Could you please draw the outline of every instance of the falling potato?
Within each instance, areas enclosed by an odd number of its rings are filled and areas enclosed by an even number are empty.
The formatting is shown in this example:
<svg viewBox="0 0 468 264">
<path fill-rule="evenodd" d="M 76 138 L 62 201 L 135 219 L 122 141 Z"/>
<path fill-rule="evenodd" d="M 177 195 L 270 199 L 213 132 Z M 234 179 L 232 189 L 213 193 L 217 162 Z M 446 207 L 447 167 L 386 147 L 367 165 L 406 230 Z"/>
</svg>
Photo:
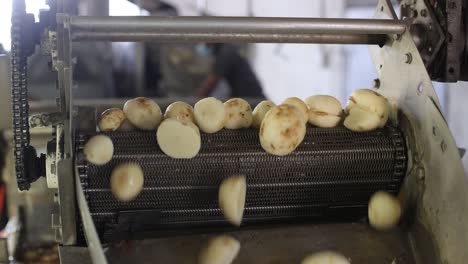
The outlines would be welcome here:
<svg viewBox="0 0 468 264">
<path fill-rule="evenodd" d="M 189 121 L 193 123 L 195 123 L 195 121 L 193 107 L 185 102 L 178 101 L 173 103 L 168 106 L 164 115 L 164 119 L 173 118 L 177 118 L 183 121 Z"/>
<path fill-rule="evenodd" d="M 401 205 L 398 199 L 390 193 L 380 191 L 373 194 L 370 200 L 368 208 L 368 215 L 371 226 L 378 230 L 383 231 L 389 230 L 395 227 L 399 222 L 402 214 L 402 210 Z"/>
<path fill-rule="evenodd" d="M 243 215 L 246 196 L 246 180 L 245 176 L 233 176 L 224 180 L 221 184 L 219 189 L 218 202 L 221 209 L 226 219 L 232 224 L 236 226 L 240 226 L 242 219 Z"/>
<path fill-rule="evenodd" d="M 228 264 L 232 263 L 238 254 L 240 249 L 240 242 L 234 238 L 230 236 L 226 235 L 222 235 L 211 239 L 205 247 L 200 252 L 198 260 L 198 264 Z"/>
<path fill-rule="evenodd" d="M 341 104 L 335 97 L 327 95 L 317 95 L 306 98 L 306 102 L 309 107 L 308 118 L 309 123 L 312 125 L 324 128 L 328 128 L 335 127 L 340 123 L 342 114 L 342 108 Z"/>
<path fill-rule="evenodd" d="M 200 130 L 206 133 L 213 133 L 217 132 L 223 128 L 225 123 L 226 116 L 226 112 L 224 104 L 219 100 L 213 97 L 209 97 L 201 100 L 196 103 L 194 107 L 194 114 L 197 125 L 199 126 Z"/>
<path fill-rule="evenodd" d="M 224 127 L 228 129 L 234 129 L 249 128 L 251 125 L 253 120 L 252 111 L 251 107 L 249 103 L 243 99 L 239 98 L 232 98 L 224 103 L 226 111 L 226 119 Z"/>
<path fill-rule="evenodd" d="M 198 127 L 190 121 L 186 121 L 173 117 L 163 121 L 158 128 L 156 135 L 157 135 L 157 141 L 162 151 L 167 155 L 173 158 L 182 159 L 187 159 L 195 157 L 199 152 L 201 145 L 201 139 Z"/>
<path fill-rule="evenodd" d="M 299 112 L 301 116 L 304 120 L 304 122 L 307 122 L 308 118 L 308 113 L 309 109 L 308 107 L 300 98 L 296 97 L 290 97 L 286 99 L 285 99 L 282 104 L 287 104 L 296 107 Z"/>
<path fill-rule="evenodd" d="M 127 118 L 133 125 L 139 129 L 144 130 L 155 130 L 163 119 L 162 113 L 160 108 L 158 104 L 154 101 L 148 98 L 143 97 L 139 97 L 128 101 L 124 104 L 123 110 Z"/>
<path fill-rule="evenodd" d="M 304 259 L 303 259 L 301 263 L 304 264 L 350 264 L 351 262 L 344 256 L 336 252 L 330 251 L 321 251 L 308 256 Z"/>
<path fill-rule="evenodd" d="M 119 165 L 113 169 L 111 176 L 110 182 L 111 188 L 113 194 L 117 199 L 121 201 L 126 202 L 130 201 L 136 198 L 143 188 L 144 179 L 143 172 L 142 168 L 138 164 L 134 163 L 125 163 Z"/>
<path fill-rule="evenodd" d="M 101 114 L 101 115 L 100 119 L 98 123 L 99 130 L 103 132 L 108 132 L 115 131 L 120 128 L 122 124 L 126 121 L 126 117 L 124 111 L 118 108 L 111 108 L 106 110 Z"/>
<path fill-rule="evenodd" d="M 102 135 L 97 135 L 90 138 L 84 146 L 83 152 L 87 161 L 93 164 L 98 165 L 103 165 L 109 162 L 112 158 L 114 152 L 114 148 L 112 140 L 108 136 Z"/>
<path fill-rule="evenodd" d="M 390 112 L 390 108 L 387 99 L 378 93 L 372 90 L 368 89 L 361 89 L 359 90 L 355 90 L 349 98 L 349 100 L 345 110 L 346 113 L 349 114 L 351 109 L 355 108 L 359 108 L 365 111 L 376 113 L 379 117 L 379 123 L 378 127 L 383 127 L 387 123 Z"/>
<path fill-rule="evenodd" d="M 257 105 L 253 111 L 253 117 L 252 126 L 256 127 L 260 127 L 261 123 L 263 120 L 266 114 L 269 110 L 275 106 L 277 105 L 273 103 L 274 102 L 267 100 L 263 100 L 265 101 L 262 101 Z"/>
<path fill-rule="evenodd" d="M 357 132 L 363 132 L 375 130 L 379 127 L 381 119 L 377 113 L 364 110 L 358 107 L 354 107 L 349 110 L 349 113 L 344 122 L 344 126 L 350 130 Z"/>
<path fill-rule="evenodd" d="M 295 150 L 304 139 L 306 131 L 306 126 L 302 119 L 300 114 L 296 107 L 285 104 L 284 105 L 280 105 L 273 108 L 267 113 L 261 125 L 259 133 L 260 141 L 261 145 L 266 152 L 274 155 L 283 156 L 288 154 Z"/>
</svg>

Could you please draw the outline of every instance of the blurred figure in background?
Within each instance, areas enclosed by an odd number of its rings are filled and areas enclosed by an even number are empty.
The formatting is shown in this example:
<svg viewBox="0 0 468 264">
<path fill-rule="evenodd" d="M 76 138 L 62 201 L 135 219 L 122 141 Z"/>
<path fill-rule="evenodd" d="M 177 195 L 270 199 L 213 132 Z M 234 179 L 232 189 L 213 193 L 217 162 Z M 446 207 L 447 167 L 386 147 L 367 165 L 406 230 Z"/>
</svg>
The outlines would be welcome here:
<svg viewBox="0 0 468 264">
<path fill-rule="evenodd" d="M 235 44 L 217 43 L 215 44 L 207 44 L 211 47 L 214 57 L 214 63 L 210 74 L 205 79 L 197 91 L 197 96 L 202 97 L 209 96 L 214 90 L 222 79 L 226 80 L 230 88 L 230 97 L 258 97 L 263 98 L 264 96 L 261 85 L 247 59 Z"/>
</svg>

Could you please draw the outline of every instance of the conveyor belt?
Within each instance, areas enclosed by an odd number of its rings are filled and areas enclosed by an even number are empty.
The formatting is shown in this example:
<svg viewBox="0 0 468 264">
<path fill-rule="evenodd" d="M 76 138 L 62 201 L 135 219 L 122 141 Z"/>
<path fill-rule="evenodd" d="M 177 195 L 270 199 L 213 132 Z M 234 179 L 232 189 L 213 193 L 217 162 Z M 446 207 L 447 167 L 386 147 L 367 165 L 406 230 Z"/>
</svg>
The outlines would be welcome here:
<svg viewBox="0 0 468 264">
<path fill-rule="evenodd" d="M 291 222 L 302 219 L 343 219 L 347 216 L 361 217 L 366 215 L 368 198 L 376 191 L 381 190 L 397 193 L 406 171 L 406 152 L 403 136 L 398 129 L 390 127 L 371 132 L 359 133 L 352 132 L 342 127 L 327 129 L 309 127 L 304 141 L 291 155 L 279 157 L 268 154 L 259 145 L 258 131 L 254 129 L 240 130 L 223 130 L 214 134 L 202 134 L 202 145 L 200 153 L 194 158 L 189 160 L 172 159 L 162 153 L 156 142 L 155 132 L 113 132 L 108 134 L 113 140 L 115 149 L 113 161 L 103 166 L 88 164 L 79 152 L 77 156 L 77 164 L 88 204 L 99 234 L 104 241 L 112 239 L 112 234 L 136 236 L 140 231 L 156 230 L 162 233 L 183 228 L 206 227 L 227 225 L 217 205 L 218 187 L 223 178 L 236 174 L 246 174 L 248 186 L 244 222 L 246 226 L 274 222 Z M 144 170 L 144 190 L 134 201 L 125 203 L 115 200 L 109 188 L 109 180 L 112 170 L 116 165 L 126 161 L 138 162 Z M 90 134 L 79 134 L 77 140 L 77 151 L 81 152 L 82 148 Z"/>
</svg>

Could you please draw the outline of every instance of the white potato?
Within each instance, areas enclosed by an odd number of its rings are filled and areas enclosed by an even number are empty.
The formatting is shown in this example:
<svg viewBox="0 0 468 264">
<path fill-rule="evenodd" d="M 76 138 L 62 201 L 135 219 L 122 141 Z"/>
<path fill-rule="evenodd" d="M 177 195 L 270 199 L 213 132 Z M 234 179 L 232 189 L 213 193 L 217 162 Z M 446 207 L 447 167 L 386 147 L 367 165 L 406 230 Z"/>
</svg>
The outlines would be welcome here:
<svg viewBox="0 0 468 264">
<path fill-rule="evenodd" d="M 194 158 L 199 152 L 201 145 L 201 139 L 198 127 L 190 121 L 183 121 L 180 119 L 174 117 L 164 120 L 159 126 L 156 134 L 157 136 L 157 141 L 162 151 L 167 155 L 173 158 L 184 159 Z"/>
<path fill-rule="evenodd" d="M 380 191 L 373 194 L 370 200 L 368 208 L 368 215 L 370 224 L 376 229 L 383 231 L 388 230 L 396 226 L 399 222 L 402 214 L 402 210 L 401 205 L 398 199 L 391 194 L 386 192 Z"/>
<path fill-rule="evenodd" d="M 379 117 L 380 121 L 378 127 L 383 127 L 388 120 L 390 109 L 389 103 L 388 103 L 387 99 L 378 93 L 372 90 L 368 89 L 361 89 L 359 90 L 355 90 L 349 98 L 349 100 L 345 110 L 346 113 L 350 113 L 350 109 L 357 107 L 370 112 L 376 113 Z"/>
<path fill-rule="evenodd" d="M 106 110 L 101 114 L 101 115 L 100 119 L 98 123 L 99 130 L 103 132 L 108 132 L 115 131 L 120 128 L 122 124 L 126 121 L 126 117 L 124 111 L 118 108 L 111 108 Z"/>
<path fill-rule="evenodd" d="M 119 165 L 113 169 L 111 176 L 110 182 L 111 188 L 113 194 L 118 200 L 126 202 L 130 201 L 136 198 L 138 194 L 142 191 L 143 187 L 144 180 L 143 171 L 139 165 L 134 163 L 125 163 Z"/>
<path fill-rule="evenodd" d="M 323 252 L 318 252 L 308 256 L 304 259 L 303 259 L 301 263 L 304 264 L 350 264 L 351 262 L 344 256 L 338 253 L 331 251 L 321 251 Z"/>
<path fill-rule="evenodd" d="M 284 105 L 280 105 L 273 108 L 267 113 L 261 125 L 259 133 L 260 141 L 261 145 L 265 151 L 271 154 L 281 156 L 286 155 L 295 150 L 304 139 L 306 131 L 306 126 L 301 117 L 299 112 L 296 107 L 286 104 Z"/>
<path fill-rule="evenodd" d="M 253 111 L 253 118 L 252 125 L 255 127 L 260 127 L 261 123 L 263 120 L 266 114 L 272 107 L 276 106 L 273 102 L 268 100 L 263 100 L 265 101 L 262 101 L 257 105 Z"/>
<path fill-rule="evenodd" d="M 239 252 L 240 248 L 240 242 L 234 238 L 230 236 L 225 235 L 221 235 L 211 239 L 205 247 L 200 252 L 198 260 L 198 264 L 229 264 L 233 262 Z"/>
<path fill-rule="evenodd" d="M 349 115 L 345 118 L 344 122 L 344 126 L 349 129 L 356 132 L 360 132 L 371 131 L 378 128 L 380 124 L 381 119 L 379 117 L 377 113 L 366 111 L 358 107 L 354 107 L 349 111 Z"/>
<path fill-rule="evenodd" d="M 139 129 L 146 130 L 152 130 L 156 129 L 162 120 L 163 116 L 160 108 L 158 104 L 154 101 L 148 98 L 143 97 L 139 97 L 128 101 L 124 104 L 123 110 L 127 118 L 133 125 Z"/>
<path fill-rule="evenodd" d="M 286 99 L 285 99 L 282 104 L 286 104 L 291 105 L 295 107 L 299 110 L 301 116 L 304 120 L 304 122 L 307 122 L 308 118 L 308 111 L 309 109 L 307 105 L 300 98 L 296 97 L 290 97 Z"/>
<path fill-rule="evenodd" d="M 317 95 L 306 98 L 306 102 L 309 107 L 308 120 L 310 124 L 316 126 L 325 128 L 336 127 L 340 123 L 341 119 L 342 112 L 342 108 L 341 104 L 335 97 L 327 95 Z"/>
<path fill-rule="evenodd" d="M 246 181 L 245 176 L 233 176 L 226 179 L 224 179 L 219 188 L 218 199 L 219 206 L 221 209 L 226 219 L 232 224 L 236 226 L 240 226 L 242 219 L 244 210 L 246 195 Z"/>
<path fill-rule="evenodd" d="M 96 135 L 89 139 L 85 145 L 84 144 L 83 152 L 87 161 L 96 165 L 103 165 L 109 162 L 112 158 L 114 152 L 114 148 L 112 140 L 108 136 L 102 135 Z"/>
<path fill-rule="evenodd" d="M 226 118 L 225 122 L 224 127 L 228 129 L 236 129 L 249 128 L 252 124 L 253 119 L 251 106 L 246 100 L 239 98 L 232 98 L 225 102 L 224 104 L 226 112 Z"/>
<path fill-rule="evenodd" d="M 127 118 L 121 125 L 118 130 L 119 131 L 132 131 L 136 130 L 136 128 Z"/>
<path fill-rule="evenodd" d="M 173 103 L 168 106 L 164 115 L 165 120 L 166 119 L 175 117 L 184 121 L 189 121 L 195 123 L 195 121 L 193 107 L 185 102 L 178 101 Z"/>
<path fill-rule="evenodd" d="M 223 128 L 225 123 L 226 117 L 226 110 L 224 104 L 219 100 L 213 97 L 209 97 L 201 100 L 196 103 L 194 107 L 194 114 L 196 122 L 200 129 L 202 131 L 206 133 L 213 133 L 217 132 Z"/>
</svg>

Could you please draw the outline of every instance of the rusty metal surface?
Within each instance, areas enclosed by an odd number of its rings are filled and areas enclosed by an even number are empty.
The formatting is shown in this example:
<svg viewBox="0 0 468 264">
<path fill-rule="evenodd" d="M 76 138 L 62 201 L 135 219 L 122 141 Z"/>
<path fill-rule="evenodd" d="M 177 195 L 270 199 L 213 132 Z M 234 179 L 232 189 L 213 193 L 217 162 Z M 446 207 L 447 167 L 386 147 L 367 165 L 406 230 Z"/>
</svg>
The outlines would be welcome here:
<svg viewBox="0 0 468 264">
<path fill-rule="evenodd" d="M 323 250 L 335 250 L 343 254 L 354 263 L 381 263 L 410 264 L 414 263 L 407 237 L 403 231 L 397 230 L 390 232 L 378 232 L 372 229 L 365 223 L 356 223 L 352 224 L 331 224 L 311 225 L 240 231 L 228 233 L 238 239 L 241 243 L 240 253 L 233 264 L 270 264 L 299 263 L 306 255 Z M 139 241 L 135 241 L 129 244 L 121 244 L 117 247 L 111 248 L 108 252 L 109 263 L 196 263 L 198 254 L 209 238 L 216 234 L 194 236 L 178 237 Z"/>
</svg>

